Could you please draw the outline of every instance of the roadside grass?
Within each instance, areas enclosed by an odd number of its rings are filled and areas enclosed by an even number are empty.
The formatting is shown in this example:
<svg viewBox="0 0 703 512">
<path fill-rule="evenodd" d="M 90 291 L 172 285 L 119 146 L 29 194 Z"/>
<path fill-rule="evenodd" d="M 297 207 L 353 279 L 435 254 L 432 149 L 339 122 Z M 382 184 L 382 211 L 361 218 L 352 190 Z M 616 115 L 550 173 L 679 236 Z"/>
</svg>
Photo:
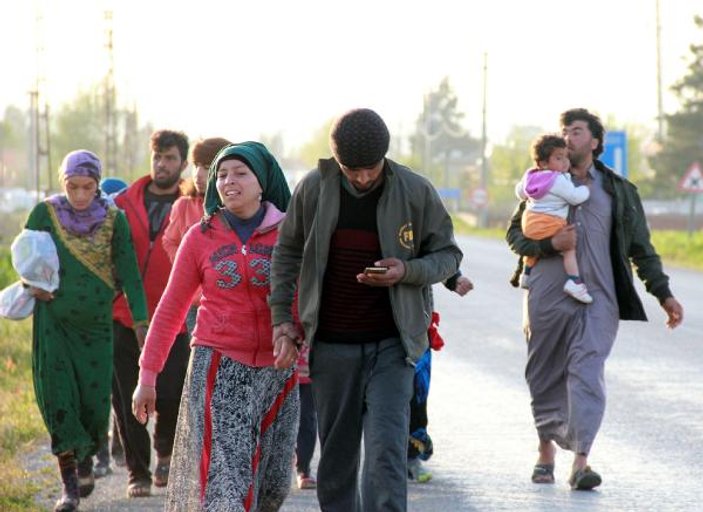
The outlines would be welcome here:
<svg viewBox="0 0 703 512">
<path fill-rule="evenodd" d="M 662 230 L 652 230 L 651 235 L 652 242 L 665 265 L 696 270 L 703 270 L 703 232 L 695 232 L 690 235 L 685 231 Z M 452 216 L 455 230 L 457 234 L 469 235 L 504 240 L 506 228 L 493 228 L 483 229 L 474 227 L 463 216 Z"/>
<path fill-rule="evenodd" d="M 504 239 L 506 229 L 502 227 L 500 228 L 479 228 L 472 225 L 473 218 L 469 219 L 463 215 L 452 215 L 452 218 L 454 229 L 457 234 L 466 235 L 478 236 L 486 238 L 500 239 Z"/>
<path fill-rule="evenodd" d="M 698 270 L 703 270 L 703 233 L 699 231 L 692 233 L 691 237 L 687 232 L 677 231 L 652 231 L 652 241 L 665 263 L 680 267 Z"/>
<path fill-rule="evenodd" d="M 45 476 L 31 473 L 25 469 L 22 460 L 31 450 L 34 444 L 47 436 L 34 396 L 31 374 L 31 319 L 20 321 L 13 321 L 1 319 L 0 325 L 0 511 L 38 511 L 43 510 L 35 501 L 35 496 L 41 489 Z M 0 247 L 0 290 L 17 279 L 10 262 L 9 251 Z"/>
</svg>

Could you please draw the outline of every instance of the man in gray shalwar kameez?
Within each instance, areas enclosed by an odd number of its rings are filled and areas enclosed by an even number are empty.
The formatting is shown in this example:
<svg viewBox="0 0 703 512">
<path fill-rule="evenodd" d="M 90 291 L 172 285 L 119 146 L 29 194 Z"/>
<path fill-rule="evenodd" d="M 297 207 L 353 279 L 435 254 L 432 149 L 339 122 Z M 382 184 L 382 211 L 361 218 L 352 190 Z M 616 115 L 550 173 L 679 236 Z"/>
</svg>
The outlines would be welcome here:
<svg viewBox="0 0 703 512">
<path fill-rule="evenodd" d="M 562 114 L 561 123 L 571 162 L 571 175 L 575 184 L 590 186 L 590 199 L 570 211 L 570 224 L 551 239 L 532 241 L 523 236 L 520 223 L 524 202 L 516 210 L 506 237 L 512 249 L 522 256 L 538 256 L 540 260 L 531 273 L 529 291 L 525 300 L 525 331 L 528 344 L 526 376 L 532 399 L 532 410 L 539 438 L 539 457 L 532 476 L 534 483 L 553 483 L 555 447 L 553 442 L 575 454 L 570 483 L 574 489 L 592 489 L 601 483 L 601 477 L 587 465 L 587 458 L 603 418 L 605 407 L 604 365 L 617 334 L 619 320 L 646 320 L 646 315 L 632 283 L 632 264 L 648 291 L 658 298 L 668 317 L 667 324 L 672 329 L 683 321 L 683 308 L 672 295 L 658 255 L 652 245 L 640 200 L 635 187 L 596 159 L 602 151 L 605 131 L 598 117 L 583 109 L 573 109 Z M 565 275 L 561 258 L 549 257 L 575 246 L 582 277 L 594 299 L 592 304 L 586 305 L 572 299 L 562 291 Z"/>
</svg>

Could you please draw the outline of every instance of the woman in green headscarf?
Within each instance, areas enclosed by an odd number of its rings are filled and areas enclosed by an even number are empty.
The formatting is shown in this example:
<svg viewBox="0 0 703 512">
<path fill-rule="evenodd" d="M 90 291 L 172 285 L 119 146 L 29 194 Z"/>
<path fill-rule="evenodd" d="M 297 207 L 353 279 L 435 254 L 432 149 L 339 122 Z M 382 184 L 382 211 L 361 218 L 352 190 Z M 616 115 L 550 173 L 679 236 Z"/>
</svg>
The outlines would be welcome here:
<svg viewBox="0 0 703 512">
<path fill-rule="evenodd" d="M 225 147 L 218 153 L 210 167 L 204 208 L 206 214 L 201 223 L 190 228 L 180 245 L 168 285 L 154 315 L 140 361 L 139 384 L 133 396 L 133 409 L 138 420 L 144 422 L 153 411 L 156 398 L 155 381 L 164 364 L 178 326 L 182 325 L 194 293 L 201 287 L 202 296 L 191 344 L 193 348 L 182 400 L 167 492 L 166 510 L 274 511 L 279 509 L 289 491 L 298 420 L 299 401 L 295 363 L 301 338 L 294 334 L 280 338 L 273 346 L 270 310 L 268 306 L 270 259 L 290 197 L 288 185 L 276 160 L 261 143 L 245 142 Z"/>
</svg>

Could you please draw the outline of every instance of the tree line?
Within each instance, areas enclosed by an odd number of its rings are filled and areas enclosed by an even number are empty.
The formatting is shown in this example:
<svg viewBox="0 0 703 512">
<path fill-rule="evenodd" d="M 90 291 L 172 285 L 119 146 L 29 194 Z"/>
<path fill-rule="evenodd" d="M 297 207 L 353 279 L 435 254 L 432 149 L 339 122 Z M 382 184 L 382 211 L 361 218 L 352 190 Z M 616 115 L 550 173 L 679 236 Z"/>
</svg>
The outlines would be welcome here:
<svg viewBox="0 0 703 512">
<path fill-rule="evenodd" d="M 623 125 L 616 119 L 603 119 L 608 129 L 624 129 L 628 135 L 628 159 L 629 177 L 638 186 L 644 198 L 670 199 L 677 196 L 677 183 L 684 171 L 695 161 L 703 163 L 703 43 L 690 45 L 688 72 L 671 87 L 680 102 L 679 111 L 665 116 L 666 132 L 663 138 L 657 138 L 652 129 L 638 125 Z M 146 141 L 153 128 L 149 123 L 141 124 L 135 108 L 115 108 L 108 114 L 102 86 L 97 85 L 92 89 L 79 92 L 74 99 L 61 106 L 49 116 L 49 143 L 45 158 L 53 168 L 40 173 L 40 188 L 46 189 L 62 155 L 79 146 L 103 156 L 109 148 L 111 154 L 105 174 L 121 177 L 129 181 L 142 174 L 149 164 Z M 391 156 L 422 172 L 440 189 L 459 189 L 462 194 L 461 206 L 470 208 L 469 193 L 481 183 L 482 141 L 465 129 L 465 114 L 458 109 L 459 98 L 448 78 L 444 79 L 423 98 L 423 107 L 415 122 L 407 141 L 396 140 L 391 149 Z M 501 211 L 514 205 L 513 185 L 532 163 L 529 156 L 530 143 L 543 129 L 537 126 L 514 126 L 504 142 L 491 144 L 488 160 L 488 192 L 492 209 Z M 15 106 L 9 106 L 0 122 L 0 187 L 17 186 L 29 187 L 32 182 L 29 173 L 30 123 L 28 113 Z M 330 154 L 327 139 L 331 119 L 320 126 L 305 144 L 286 155 L 280 155 L 283 161 L 298 161 L 312 169 L 318 157 Z M 276 152 L 284 147 L 280 136 L 263 134 L 260 138 Z M 703 30 L 703 18 L 696 16 L 693 22 Z"/>
</svg>

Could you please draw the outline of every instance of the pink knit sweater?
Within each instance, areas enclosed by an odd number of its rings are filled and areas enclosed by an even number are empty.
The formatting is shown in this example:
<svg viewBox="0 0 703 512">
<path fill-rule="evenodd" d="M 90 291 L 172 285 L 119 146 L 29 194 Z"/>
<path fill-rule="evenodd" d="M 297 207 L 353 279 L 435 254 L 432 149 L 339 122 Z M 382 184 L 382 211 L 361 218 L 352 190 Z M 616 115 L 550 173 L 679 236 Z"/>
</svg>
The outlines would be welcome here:
<svg viewBox="0 0 703 512">
<path fill-rule="evenodd" d="M 175 260 L 176 252 L 184 236 L 190 227 L 199 222 L 203 216 L 204 212 L 203 207 L 203 196 L 182 196 L 175 201 L 170 212 L 170 220 L 162 239 L 163 246 L 171 261 Z"/>
<path fill-rule="evenodd" d="M 263 221 L 246 244 L 242 244 L 237 235 L 226 223 L 220 213 L 213 218 L 210 228 L 203 233 L 199 224 L 191 227 L 182 241 L 166 288 L 149 327 L 147 338 L 140 360 L 139 383 L 154 386 L 157 375 L 162 370 L 179 327 L 183 323 L 194 294 L 202 285 L 202 297 L 190 346 L 208 346 L 235 360 L 250 366 L 270 366 L 274 363 L 272 337 L 271 316 L 267 301 L 270 290 L 270 263 L 272 251 L 278 235 L 278 226 L 285 215 L 269 203 L 265 203 L 266 211 Z"/>
</svg>

